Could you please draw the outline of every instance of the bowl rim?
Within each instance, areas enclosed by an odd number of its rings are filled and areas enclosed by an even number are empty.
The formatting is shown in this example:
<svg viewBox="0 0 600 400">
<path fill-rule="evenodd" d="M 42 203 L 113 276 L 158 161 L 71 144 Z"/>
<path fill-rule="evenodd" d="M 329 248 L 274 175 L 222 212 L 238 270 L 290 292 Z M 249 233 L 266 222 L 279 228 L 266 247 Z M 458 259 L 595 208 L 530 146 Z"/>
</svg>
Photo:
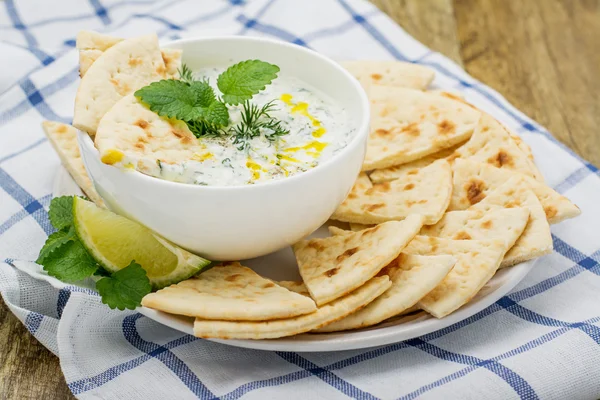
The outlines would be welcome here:
<svg viewBox="0 0 600 400">
<path fill-rule="evenodd" d="M 349 153 L 354 147 L 362 145 L 364 137 L 369 135 L 370 119 L 370 104 L 365 90 L 356 78 L 339 64 L 328 57 L 308 48 L 296 44 L 269 38 L 229 35 L 224 36 L 202 37 L 193 37 L 163 42 L 161 46 L 181 45 L 186 43 L 236 40 L 242 41 L 268 43 L 274 45 L 290 48 L 294 51 L 299 51 L 320 59 L 334 68 L 336 72 L 343 75 L 358 95 L 363 115 L 363 119 L 355 134 L 346 146 L 326 161 L 307 171 L 284 178 L 271 180 L 254 184 L 213 186 L 198 185 L 191 183 L 175 182 L 144 174 L 136 170 L 120 171 L 124 174 L 128 174 L 133 178 L 142 181 L 153 182 L 157 185 L 163 185 L 167 188 L 172 187 L 182 190 L 212 191 L 221 190 L 260 190 L 257 188 L 267 188 L 276 185 L 286 185 L 309 178 L 323 169 L 340 160 L 344 154 Z M 99 153 L 90 137 L 87 133 L 78 130 L 80 146 L 89 154 L 90 152 L 101 163 Z"/>
</svg>

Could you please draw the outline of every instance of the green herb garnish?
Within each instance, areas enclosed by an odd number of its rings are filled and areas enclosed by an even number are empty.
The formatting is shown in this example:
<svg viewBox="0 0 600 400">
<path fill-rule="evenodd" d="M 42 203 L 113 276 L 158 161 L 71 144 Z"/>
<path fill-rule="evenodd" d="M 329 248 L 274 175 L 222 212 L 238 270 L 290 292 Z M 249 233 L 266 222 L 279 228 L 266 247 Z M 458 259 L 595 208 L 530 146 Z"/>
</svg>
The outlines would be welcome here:
<svg viewBox="0 0 600 400">
<path fill-rule="evenodd" d="M 137 264 L 133 262 L 128 266 L 114 273 L 104 270 L 89 253 L 77 236 L 73 221 L 73 196 L 64 196 L 52 199 L 49 211 L 49 217 L 52 224 L 57 230 L 48 237 L 36 261 L 48 274 L 65 282 L 74 282 L 95 276 L 104 276 L 97 283 L 97 289 L 101 296 L 103 302 L 113 308 L 118 308 L 122 310 L 126 308 L 134 309 L 141 304 L 142 297 L 151 291 L 150 283 L 145 271 Z"/>
<path fill-rule="evenodd" d="M 161 80 L 136 91 L 135 95 L 154 112 L 163 117 L 174 118 L 185 122 L 190 130 L 197 138 L 204 137 L 233 136 L 233 142 L 241 150 L 249 148 L 248 140 L 258 136 L 263 132 L 267 139 L 272 140 L 290 132 L 282 127 L 282 123 L 271 116 L 269 112 L 274 110 L 273 101 L 261 107 L 249 103 L 253 96 L 261 91 L 275 79 L 280 70 L 277 66 L 258 60 L 246 60 L 232 66 L 218 76 L 217 85 L 223 97 L 217 96 L 207 80 L 195 80 L 192 72 L 185 64 L 179 69 L 180 80 Z M 230 120 L 228 105 L 243 104 L 242 121 L 234 127 L 228 127 Z"/>
<path fill-rule="evenodd" d="M 260 135 L 262 129 L 268 131 L 265 135 L 268 140 L 273 140 L 277 137 L 282 136 L 289 133 L 289 130 L 284 129 L 281 125 L 281 121 L 276 120 L 268 114 L 275 109 L 272 101 L 259 108 L 258 106 L 246 100 L 243 105 L 242 117 L 241 122 L 234 127 L 235 136 L 233 144 L 238 146 L 239 150 L 247 149 L 249 145 L 249 140 Z"/>
</svg>

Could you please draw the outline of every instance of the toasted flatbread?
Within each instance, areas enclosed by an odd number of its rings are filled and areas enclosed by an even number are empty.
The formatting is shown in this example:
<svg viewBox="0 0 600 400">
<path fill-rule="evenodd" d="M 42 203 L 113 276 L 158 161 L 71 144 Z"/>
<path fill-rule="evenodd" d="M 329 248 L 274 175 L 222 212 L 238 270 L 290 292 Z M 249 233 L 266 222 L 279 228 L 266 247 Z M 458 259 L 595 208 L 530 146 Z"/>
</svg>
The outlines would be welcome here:
<svg viewBox="0 0 600 400">
<path fill-rule="evenodd" d="M 250 269 L 241 265 L 237 262 L 221 264 L 191 278 L 147 295 L 142 300 L 143 306 L 174 314 L 209 319 L 244 321 L 260 321 L 292 317 L 310 313 L 316 311 L 316 305 L 310 298 L 290 291 L 260 276 Z"/>
<path fill-rule="evenodd" d="M 157 35 L 146 35 L 139 37 L 123 40 L 115 44 L 102 53 L 91 65 L 82 78 L 76 95 L 73 126 L 92 135 L 96 133 L 100 120 L 112 106 L 116 104 L 120 99 L 153 82 L 166 78 L 166 67 L 159 49 Z"/>
<path fill-rule="evenodd" d="M 372 85 L 368 91 L 371 104 L 371 130 L 368 141 L 366 157 L 362 169 L 365 171 L 385 168 L 410 162 L 463 142 L 470 137 L 481 115 L 479 111 L 467 106 L 463 103 L 437 94 L 402 88 L 388 86 Z"/>
<path fill-rule="evenodd" d="M 76 47 L 79 51 L 80 77 L 83 77 L 89 68 L 102 53 L 117 43 L 123 41 L 123 39 L 90 31 L 80 31 L 77 36 L 76 41 Z M 161 51 L 163 60 L 165 64 L 167 78 L 179 78 L 178 70 L 181 66 L 182 50 L 176 49 L 163 48 Z"/>
<path fill-rule="evenodd" d="M 529 217 L 527 225 L 519 238 L 506 254 L 501 264 L 501 268 L 509 266 L 551 253 L 553 249 L 553 243 L 549 224 L 541 204 L 533 192 L 528 187 L 523 177 L 515 176 L 488 194 L 485 199 L 471 207 L 469 210 L 482 210 L 488 215 L 495 213 L 498 207 L 526 207 L 529 211 Z M 487 237 L 494 237 L 492 234 Z M 511 208 L 515 210 L 519 208 Z"/>
<path fill-rule="evenodd" d="M 425 224 L 435 224 L 442 216 L 448 206 L 452 190 L 452 173 L 449 163 L 444 160 L 439 160 L 425 167 L 406 171 L 396 180 L 373 185 L 364 172 L 360 175 L 355 186 L 349 195 L 333 214 L 332 219 L 348 222 L 364 224 L 374 224 L 392 220 L 400 220 L 412 214 L 421 214 L 425 219 Z"/>
<path fill-rule="evenodd" d="M 361 328 L 377 324 L 389 318 L 393 317 L 410 309 L 422 298 L 432 290 L 445 278 L 456 262 L 454 258 L 448 255 L 428 256 L 400 254 L 395 260 L 379 272 L 380 276 L 385 275 L 389 276 L 392 282 L 391 287 L 384 293 L 368 305 L 342 319 L 317 330 L 319 332 L 330 332 Z"/>
<path fill-rule="evenodd" d="M 405 164 L 382 169 L 377 169 L 368 175 L 370 179 L 373 183 L 380 183 L 397 179 L 405 175 L 407 171 L 423 168 L 440 159 L 443 159 L 453 154 L 455 150 L 465 143 L 461 143 L 454 146 Z"/>
<path fill-rule="evenodd" d="M 300 274 L 313 299 L 320 306 L 336 299 L 356 289 L 373 277 L 382 269 L 399 255 L 402 250 L 418 232 L 422 226 L 423 218 L 418 215 L 413 215 L 400 222 L 396 221 L 387 222 L 361 232 L 346 235 L 300 241 L 292 246 L 298 263 Z"/>
<path fill-rule="evenodd" d="M 194 323 L 194 335 L 203 338 L 238 339 L 270 339 L 294 335 L 316 329 L 338 320 L 370 303 L 383 293 L 390 287 L 391 283 L 387 276 L 375 277 L 356 290 L 344 296 L 322 306 L 312 313 L 290 318 L 267 321 L 218 321 L 201 319 L 197 318 Z M 291 282 L 281 282 L 280 286 L 287 286 L 289 290 L 304 294 L 306 290 L 301 283 Z"/>
<path fill-rule="evenodd" d="M 376 61 L 360 60 L 358 61 L 349 61 L 341 62 L 341 65 L 360 81 L 363 86 L 368 89 L 371 84 L 377 84 L 416 89 L 426 89 L 435 77 L 435 72 L 430 68 L 416 64 L 397 61 Z"/>
<path fill-rule="evenodd" d="M 42 127 L 52 146 L 58 155 L 63 165 L 67 170 L 73 179 L 85 194 L 89 198 L 97 205 L 103 207 L 105 206 L 102 199 L 95 189 L 93 184 L 88 175 L 81 157 L 77 139 L 77 130 L 70 125 L 52 121 L 43 121 Z"/>
<path fill-rule="evenodd" d="M 523 176 L 528 187 L 535 193 L 543 207 L 548 221 L 552 224 L 560 222 L 566 219 L 575 217 L 580 214 L 580 209 L 568 199 L 547 186 L 530 177 L 512 171 L 496 168 L 488 164 L 474 162 L 470 160 L 456 159 L 453 163 L 453 192 L 448 211 L 463 210 L 468 208 L 484 199 L 488 193 L 518 174 Z"/>
<path fill-rule="evenodd" d="M 499 122 L 489 115 L 484 113 L 481 118 L 473 134 L 467 143 L 456 150 L 451 158 L 462 158 L 477 162 L 486 163 L 498 168 L 519 172 L 529 176 L 543 183 L 543 177 L 529 156 L 523 152 L 506 128 Z"/>
<path fill-rule="evenodd" d="M 506 251 L 505 240 L 500 239 L 488 240 L 455 240 L 422 236 L 418 235 L 404 250 L 406 254 L 429 255 L 451 255 L 458 261 L 442 282 L 417 303 L 420 308 L 437 318 L 441 318 L 453 312 L 471 300 L 494 275 L 500 264 Z"/>
<path fill-rule="evenodd" d="M 194 155 L 202 149 L 200 144 L 184 122 L 162 118 L 141 104 L 132 93 L 119 101 L 105 114 L 100 123 L 95 138 L 95 144 L 104 163 L 121 165 L 127 167 L 134 167 L 139 171 L 152 176 L 161 177 L 162 169 L 159 162 L 173 164 L 192 159 Z"/>
<path fill-rule="evenodd" d="M 444 216 L 437 224 L 429 226 L 424 226 L 420 232 L 420 235 L 439 237 L 456 240 L 469 240 L 500 239 L 505 240 L 505 244 L 507 248 L 513 247 L 524 231 L 528 222 L 530 213 L 529 209 L 524 207 L 510 208 L 490 207 L 490 210 L 482 209 L 476 205 L 471 209 L 463 211 L 454 211 L 446 213 Z"/>
</svg>

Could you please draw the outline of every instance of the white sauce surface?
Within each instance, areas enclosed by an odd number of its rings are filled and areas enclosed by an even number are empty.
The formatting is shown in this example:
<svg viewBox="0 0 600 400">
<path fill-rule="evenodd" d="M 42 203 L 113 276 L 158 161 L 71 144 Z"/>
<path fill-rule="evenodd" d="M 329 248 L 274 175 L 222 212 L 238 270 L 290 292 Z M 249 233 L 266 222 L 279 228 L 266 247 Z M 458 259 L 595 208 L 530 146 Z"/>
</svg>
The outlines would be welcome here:
<svg viewBox="0 0 600 400">
<path fill-rule="evenodd" d="M 227 186 L 253 184 L 294 175 L 308 170 L 329 159 L 346 146 L 356 130 L 347 112 L 324 93 L 300 80 L 280 72 L 278 78 L 250 100 L 259 107 L 275 99 L 275 110 L 269 115 L 281 121 L 284 128 L 291 132 L 272 141 L 268 140 L 263 134 L 250 140 L 249 150 L 239 150 L 233 143 L 234 137 L 206 138 L 197 139 L 203 148 L 201 153 L 195 154 L 194 159 L 175 164 L 160 163 L 160 178 L 172 181 L 215 186 Z M 221 94 L 216 87 L 217 76 L 227 68 L 223 67 L 198 70 L 195 74 L 196 79 L 208 78 L 216 93 Z M 230 127 L 240 122 L 242 105 L 229 107 L 230 113 Z"/>
</svg>

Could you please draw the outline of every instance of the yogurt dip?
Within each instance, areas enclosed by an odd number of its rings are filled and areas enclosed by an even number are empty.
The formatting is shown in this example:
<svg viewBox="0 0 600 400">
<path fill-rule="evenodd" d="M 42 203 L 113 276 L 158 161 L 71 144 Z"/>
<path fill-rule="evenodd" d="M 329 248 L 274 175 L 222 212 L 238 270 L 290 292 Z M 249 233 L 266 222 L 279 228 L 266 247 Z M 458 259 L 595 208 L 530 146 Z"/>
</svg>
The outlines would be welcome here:
<svg viewBox="0 0 600 400">
<path fill-rule="evenodd" d="M 269 137 L 270 130 L 261 129 L 261 135 L 247 140 L 246 145 L 235 144 L 235 135 L 194 138 L 194 147 L 190 157 L 176 162 L 162 160 L 159 154 L 145 153 L 143 163 L 130 157 L 114 165 L 124 168 L 134 168 L 141 172 L 170 181 L 209 186 L 235 186 L 259 183 L 291 176 L 314 168 L 332 157 L 347 145 L 355 132 L 351 119 L 344 108 L 337 104 L 323 92 L 295 77 L 280 72 L 279 76 L 251 99 L 252 103 L 260 107 L 272 101 L 273 109 L 269 112 L 270 116 L 281 122 L 281 126 L 290 132 L 284 136 Z M 223 66 L 198 70 L 194 74 L 196 79 L 208 79 L 216 94 L 221 95 L 216 85 L 217 77 L 227 68 Z M 239 123 L 242 117 L 242 104 L 235 106 L 229 106 L 230 122 L 226 130 Z"/>
</svg>

